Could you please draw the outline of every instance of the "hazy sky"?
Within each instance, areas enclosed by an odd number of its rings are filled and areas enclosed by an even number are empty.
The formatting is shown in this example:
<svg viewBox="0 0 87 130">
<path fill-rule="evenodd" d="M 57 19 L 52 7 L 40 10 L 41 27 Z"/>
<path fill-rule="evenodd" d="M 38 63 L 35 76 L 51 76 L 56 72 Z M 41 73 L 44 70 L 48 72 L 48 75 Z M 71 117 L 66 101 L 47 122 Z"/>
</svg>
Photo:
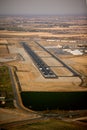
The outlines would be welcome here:
<svg viewBox="0 0 87 130">
<path fill-rule="evenodd" d="M 87 11 L 86 0 L 0 0 L 0 14 L 87 14 Z"/>
</svg>

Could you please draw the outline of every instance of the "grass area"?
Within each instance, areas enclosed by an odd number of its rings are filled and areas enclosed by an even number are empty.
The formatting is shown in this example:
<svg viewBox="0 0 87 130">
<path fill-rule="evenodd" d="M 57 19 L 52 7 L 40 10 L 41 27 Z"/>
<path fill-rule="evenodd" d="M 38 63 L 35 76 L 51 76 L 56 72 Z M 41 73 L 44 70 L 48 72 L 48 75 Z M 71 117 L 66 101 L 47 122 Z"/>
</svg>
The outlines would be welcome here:
<svg viewBox="0 0 87 130">
<path fill-rule="evenodd" d="M 6 102 L 6 103 L 4 107 L 9 107 L 7 108 L 12 107 L 13 107 L 13 93 L 11 81 L 8 67 L 6 66 L 0 66 L 0 96 L 3 96 L 4 93 L 4 97 L 5 96 L 7 101 Z"/>
<path fill-rule="evenodd" d="M 72 123 L 65 122 L 54 119 L 48 119 L 50 120 L 46 120 L 41 122 L 30 124 L 25 125 L 12 128 L 11 129 L 12 130 L 21 130 L 19 129 L 24 130 L 85 130 L 87 129 L 83 126 L 82 126 Z M 9 129 L 7 130 L 10 130 L 10 127 Z"/>
</svg>

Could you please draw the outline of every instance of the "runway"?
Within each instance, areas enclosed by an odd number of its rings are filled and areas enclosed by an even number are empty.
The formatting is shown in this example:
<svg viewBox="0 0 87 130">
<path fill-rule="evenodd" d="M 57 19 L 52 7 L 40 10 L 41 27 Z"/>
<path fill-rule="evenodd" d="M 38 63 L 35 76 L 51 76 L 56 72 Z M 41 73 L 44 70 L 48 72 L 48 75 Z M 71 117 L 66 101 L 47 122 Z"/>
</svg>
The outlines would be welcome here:
<svg viewBox="0 0 87 130">
<path fill-rule="evenodd" d="M 30 55 L 33 61 L 41 73 L 45 78 L 58 78 L 58 77 L 50 68 L 37 54 L 25 43 L 23 42 L 22 44 L 27 53 Z"/>
</svg>

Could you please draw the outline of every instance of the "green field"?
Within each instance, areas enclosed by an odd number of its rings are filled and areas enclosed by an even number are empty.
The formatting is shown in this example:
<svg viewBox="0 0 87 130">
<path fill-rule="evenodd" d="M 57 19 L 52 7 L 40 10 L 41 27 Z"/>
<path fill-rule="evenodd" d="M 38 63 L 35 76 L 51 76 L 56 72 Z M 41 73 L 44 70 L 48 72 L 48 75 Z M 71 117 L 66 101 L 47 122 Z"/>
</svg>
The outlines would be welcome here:
<svg viewBox="0 0 87 130">
<path fill-rule="evenodd" d="M 49 120 L 44 120 L 40 122 L 30 124 L 18 126 L 17 127 L 6 129 L 9 130 L 11 129 L 12 130 L 87 130 L 85 126 L 77 125 L 79 124 L 70 123 L 58 120 L 54 119 L 47 119 Z"/>
<path fill-rule="evenodd" d="M 6 105 L 5 103 L 4 107 L 13 107 L 13 93 L 11 81 L 9 72 L 9 68 L 6 66 L 0 66 L 0 96 L 3 96 L 3 93 L 6 98 Z"/>
</svg>

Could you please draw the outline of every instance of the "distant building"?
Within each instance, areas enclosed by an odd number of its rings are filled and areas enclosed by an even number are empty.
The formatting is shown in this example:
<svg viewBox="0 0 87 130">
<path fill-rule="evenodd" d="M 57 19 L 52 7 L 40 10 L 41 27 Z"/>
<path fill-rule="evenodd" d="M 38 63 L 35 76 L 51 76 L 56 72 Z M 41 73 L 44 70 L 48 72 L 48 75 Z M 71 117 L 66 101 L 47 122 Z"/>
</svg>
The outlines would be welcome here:
<svg viewBox="0 0 87 130">
<path fill-rule="evenodd" d="M 4 105 L 6 102 L 5 101 L 5 97 L 0 97 L 0 105 Z"/>
<path fill-rule="evenodd" d="M 6 100 L 6 92 L 4 91 L 0 91 L 0 105 L 4 105 L 6 103 L 5 98 Z"/>
<path fill-rule="evenodd" d="M 70 53 L 74 55 L 83 55 L 83 53 L 79 50 L 75 49 L 77 50 L 66 49 L 64 49 L 62 50 Z"/>
</svg>

